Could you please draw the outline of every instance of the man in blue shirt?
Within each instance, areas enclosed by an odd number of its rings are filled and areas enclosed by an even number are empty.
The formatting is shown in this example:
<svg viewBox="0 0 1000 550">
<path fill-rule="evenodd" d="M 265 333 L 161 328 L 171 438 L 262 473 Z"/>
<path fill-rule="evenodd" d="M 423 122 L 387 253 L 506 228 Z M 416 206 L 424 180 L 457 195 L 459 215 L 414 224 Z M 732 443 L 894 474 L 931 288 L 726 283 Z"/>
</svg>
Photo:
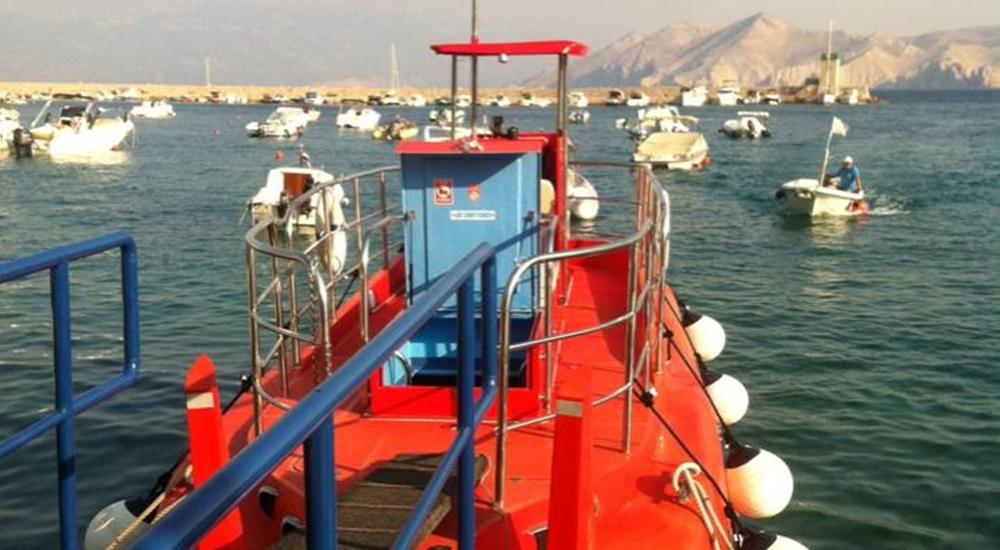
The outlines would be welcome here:
<svg viewBox="0 0 1000 550">
<path fill-rule="evenodd" d="M 859 170 L 855 164 L 851 156 L 846 156 L 843 160 L 839 171 L 828 179 L 827 185 L 833 186 L 835 183 L 832 179 L 837 178 L 836 186 L 840 190 L 855 193 L 859 192 L 862 188 L 862 183 Z"/>
</svg>

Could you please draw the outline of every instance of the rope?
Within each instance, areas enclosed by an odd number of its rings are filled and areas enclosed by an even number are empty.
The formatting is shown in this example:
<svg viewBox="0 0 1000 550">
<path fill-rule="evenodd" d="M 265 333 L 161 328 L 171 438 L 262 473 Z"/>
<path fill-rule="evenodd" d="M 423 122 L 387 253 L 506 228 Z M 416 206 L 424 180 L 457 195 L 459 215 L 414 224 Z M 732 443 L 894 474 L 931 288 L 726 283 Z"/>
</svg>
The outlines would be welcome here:
<svg viewBox="0 0 1000 550">
<path fill-rule="evenodd" d="M 733 542 L 729 538 L 724 536 L 725 530 L 704 488 L 694 477 L 703 472 L 695 462 L 686 462 L 677 467 L 673 475 L 672 484 L 682 503 L 689 495 L 693 495 L 703 522 L 709 535 L 714 550 L 719 550 L 720 534 L 724 534 L 721 538 L 727 550 L 734 550 Z M 682 480 L 686 483 L 685 487 L 680 486 Z"/>
<path fill-rule="evenodd" d="M 124 542 L 128 540 L 140 524 L 144 523 L 146 519 L 162 502 L 166 496 L 166 492 L 163 492 L 147 506 L 141 514 L 120 533 L 115 537 L 105 550 L 115 550 Z M 188 495 L 184 495 L 171 503 L 158 513 L 154 519 L 148 523 L 152 525 L 161 518 L 165 516 L 183 501 Z"/>
</svg>

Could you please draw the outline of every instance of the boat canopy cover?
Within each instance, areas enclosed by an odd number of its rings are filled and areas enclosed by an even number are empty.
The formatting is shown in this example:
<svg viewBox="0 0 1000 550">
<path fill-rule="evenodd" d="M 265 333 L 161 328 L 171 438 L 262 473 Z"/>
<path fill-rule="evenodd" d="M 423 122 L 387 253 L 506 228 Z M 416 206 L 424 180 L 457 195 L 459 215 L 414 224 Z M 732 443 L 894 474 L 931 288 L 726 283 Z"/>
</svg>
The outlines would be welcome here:
<svg viewBox="0 0 1000 550">
<path fill-rule="evenodd" d="M 498 56 L 504 54 L 508 56 L 522 56 L 567 55 L 581 57 L 587 55 L 588 47 L 584 44 L 579 42 L 563 40 L 544 41 L 489 43 L 474 42 L 468 43 L 438 44 L 430 46 L 435 53 L 442 55 L 465 56 L 475 57 L 486 56 Z"/>
</svg>

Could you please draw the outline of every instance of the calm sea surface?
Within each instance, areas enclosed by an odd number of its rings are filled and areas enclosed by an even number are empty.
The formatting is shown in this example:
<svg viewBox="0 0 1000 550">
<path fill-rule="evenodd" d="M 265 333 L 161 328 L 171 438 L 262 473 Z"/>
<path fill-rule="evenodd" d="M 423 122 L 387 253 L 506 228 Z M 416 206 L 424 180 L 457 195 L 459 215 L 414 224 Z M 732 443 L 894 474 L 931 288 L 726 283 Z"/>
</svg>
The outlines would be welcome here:
<svg viewBox="0 0 1000 550">
<path fill-rule="evenodd" d="M 817 548 L 1000 548 L 1000 242 L 1000 93 L 963 93 L 885 93 L 886 103 L 870 107 L 783 106 L 772 109 L 774 138 L 754 143 L 730 141 L 713 132 L 733 111 L 719 108 L 698 108 L 715 163 L 699 174 L 661 173 L 673 202 L 672 283 L 683 298 L 726 325 L 728 350 L 713 365 L 742 380 L 751 392 L 750 414 L 735 428 L 739 438 L 784 456 L 796 477 L 795 498 L 786 512 L 763 524 Z M 129 391 L 77 421 L 80 526 L 107 502 L 144 492 L 186 444 L 181 379 L 196 353 L 210 353 L 223 375 L 225 400 L 248 363 L 242 212 L 244 203 L 261 185 L 278 149 L 293 158 L 295 144 L 245 138 L 242 125 L 269 113 L 268 107 L 178 106 L 176 120 L 137 122 L 137 148 L 114 165 L 55 164 L 45 159 L 0 161 L 0 262 L 121 228 L 133 233 L 140 248 L 143 358 L 140 381 Z M 50 330 L 45 277 L 0 286 L 0 438 L 52 407 Z M 54 440 L 51 434 L 0 463 L 0 548 L 48 548 L 57 545 Z M 814 223 L 782 217 L 772 198 L 779 183 L 798 177 L 815 177 L 832 111 L 850 125 L 850 137 L 835 141 L 834 155 L 853 154 L 873 199 L 868 219 Z M 115 374 L 121 355 L 117 259 L 109 256 L 74 265 L 72 272 L 77 393 Z M 337 174 L 393 163 L 391 148 L 357 133 L 339 133 L 332 124 L 334 110 L 329 109 L 301 140 L 316 163 Z M 626 160 L 629 142 L 612 121 L 633 111 L 596 107 L 589 125 L 573 128 L 580 160 Z M 507 109 L 505 118 L 525 131 L 550 125 L 554 111 Z M 603 196 L 622 195 L 625 181 L 594 181 Z M 424 110 L 398 109 L 405 117 L 425 121 Z"/>
</svg>

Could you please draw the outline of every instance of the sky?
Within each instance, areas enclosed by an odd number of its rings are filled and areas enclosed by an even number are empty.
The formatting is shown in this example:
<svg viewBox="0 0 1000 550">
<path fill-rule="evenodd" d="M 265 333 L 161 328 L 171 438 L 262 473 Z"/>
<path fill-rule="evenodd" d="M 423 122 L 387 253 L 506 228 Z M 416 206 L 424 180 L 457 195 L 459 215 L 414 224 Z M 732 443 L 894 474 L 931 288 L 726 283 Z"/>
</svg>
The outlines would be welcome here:
<svg viewBox="0 0 1000 550">
<path fill-rule="evenodd" d="M 446 74 L 446 60 L 437 63 L 427 47 L 431 42 L 464 41 L 469 37 L 471 0 L 86 0 L 0 0 L 0 80 L 196 83 L 203 79 L 203 59 L 211 56 L 213 80 L 218 84 L 317 84 L 388 81 L 388 44 L 396 43 L 403 84 L 424 85 L 441 83 L 429 74 Z M 587 43 L 594 52 L 633 31 L 652 31 L 680 21 L 727 25 L 759 12 L 804 29 L 823 30 L 832 18 L 836 29 L 858 35 L 882 32 L 897 37 L 973 26 L 1000 25 L 1000 0 L 961 0 L 951 3 L 961 9 L 942 9 L 942 0 L 842 0 L 822 2 L 807 0 L 702 0 L 683 2 L 667 0 L 480 0 L 480 36 L 485 40 L 573 39 Z M 538 73 L 542 64 L 518 60 L 493 82 L 486 76 L 486 83 L 517 82 Z M 36 40 L 48 28 L 47 40 Z"/>
<path fill-rule="evenodd" d="M 561 30 L 598 48 L 633 30 L 652 30 L 674 21 L 691 21 L 726 24 L 756 12 L 762 12 L 806 28 L 823 29 L 831 18 L 837 28 L 857 33 L 884 32 L 898 37 L 963 27 L 1000 24 L 1000 0 L 960 0 L 950 5 L 961 9 L 942 9 L 949 4 L 938 0 L 843 0 L 820 2 L 809 0 L 702 0 L 694 2 L 657 0 L 479 0 L 483 36 L 540 35 Z M 89 0 L 83 3 L 64 0 L 32 0 L 28 2 L 0 0 L 0 13 L 29 14 L 42 20 L 72 18 L 87 14 L 113 18 L 183 12 L 215 0 Z M 443 27 L 468 31 L 471 0 L 244 0 L 248 3 L 265 4 L 307 14 L 311 6 L 342 6 L 374 18 L 397 18 L 420 12 L 425 17 L 430 11 Z"/>
</svg>

